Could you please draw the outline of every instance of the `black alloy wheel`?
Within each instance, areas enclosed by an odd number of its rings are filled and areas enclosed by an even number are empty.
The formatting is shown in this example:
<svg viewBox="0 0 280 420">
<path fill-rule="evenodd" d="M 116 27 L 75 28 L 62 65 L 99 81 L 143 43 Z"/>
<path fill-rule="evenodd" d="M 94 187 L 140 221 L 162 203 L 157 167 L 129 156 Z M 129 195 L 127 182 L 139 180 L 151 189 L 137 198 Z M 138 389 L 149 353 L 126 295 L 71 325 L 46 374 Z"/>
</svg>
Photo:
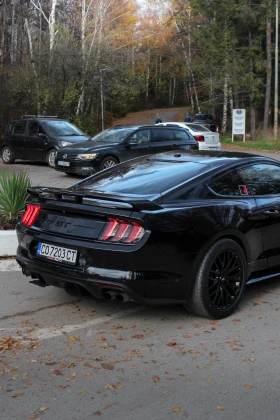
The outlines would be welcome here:
<svg viewBox="0 0 280 420">
<path fill-rule="evenodd" d="M 115 157 L 111 156 L 108 156 L 104 159 L 103 159 L 100 165 L 100 170 L 103 170 L 111 167 L 114 166 L 119 163 L 117 159 Z"/>
<path fill-rule="evenodd" d="M 226 317 L 232 314 L 238 305 L 241 299 L 245 289 L 247 276 L 247 265 L 245 256 L 241 247 L 234 241 L 230 239 L 222 239 L 213 244 L 203 257 L 198 270 L 193 288 L 191 302 L 185 305 L 186 309 L 199 315 L 218 319 Z"/>
</svg>

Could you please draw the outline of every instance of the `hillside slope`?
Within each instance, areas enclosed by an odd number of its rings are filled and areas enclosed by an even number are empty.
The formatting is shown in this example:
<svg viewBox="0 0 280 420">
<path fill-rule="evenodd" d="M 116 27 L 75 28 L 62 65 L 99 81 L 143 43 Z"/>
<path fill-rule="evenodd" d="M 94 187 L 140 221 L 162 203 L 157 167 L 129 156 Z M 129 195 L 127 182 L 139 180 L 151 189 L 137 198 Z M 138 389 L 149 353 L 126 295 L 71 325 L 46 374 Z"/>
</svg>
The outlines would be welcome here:
<svg viewBox="0 0 280 420">
<path fill-rule="evenodd" d="M 149 110 L 131 113 L 125 117 L 115 121 L 113 125 L 124 124 L 154 124 L 154 120 L 157 112 L 159 113 L 163 122 L 182 121 L 184 120 L 184 116 L 187 111 L 186 107 L 182 108 L 169 108 Z"/>
</svg>

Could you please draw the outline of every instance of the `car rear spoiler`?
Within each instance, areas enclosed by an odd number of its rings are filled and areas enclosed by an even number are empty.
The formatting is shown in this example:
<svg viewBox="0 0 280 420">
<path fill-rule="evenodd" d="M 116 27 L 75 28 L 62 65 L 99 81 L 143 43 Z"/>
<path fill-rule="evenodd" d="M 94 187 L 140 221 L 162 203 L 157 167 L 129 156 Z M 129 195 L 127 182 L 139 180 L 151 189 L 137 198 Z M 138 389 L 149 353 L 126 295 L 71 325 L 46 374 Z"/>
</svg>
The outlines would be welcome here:
<svg viewBox="0 0 280 420">
<path fill-rule="evenodd" d="M 154 201 L 156 199 L 161 201 L 161 194 L 150 196 L 146 199 L 129 196 L 120 197 L 112 194 L 108 194 L 93 192 L 81 193 L 59 188 L 41 187 L 28 187 L 27 192 L 32 196 L 36 196 L 43 200 L 51 200 L 62 201 L 79 204 L 85 204 L 94 206 L 103 207 L 142 210 L 157 210 L 162 209 L 162 206 Z"/>
</svg>

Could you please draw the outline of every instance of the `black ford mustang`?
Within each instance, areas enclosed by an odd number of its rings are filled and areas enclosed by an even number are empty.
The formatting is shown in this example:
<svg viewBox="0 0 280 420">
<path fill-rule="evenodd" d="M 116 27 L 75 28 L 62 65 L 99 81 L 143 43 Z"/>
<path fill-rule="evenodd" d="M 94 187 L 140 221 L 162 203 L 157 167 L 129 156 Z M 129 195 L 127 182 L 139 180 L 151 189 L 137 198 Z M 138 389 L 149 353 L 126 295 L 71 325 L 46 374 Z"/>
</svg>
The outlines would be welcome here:
<svg viewBox="0 0 280 420">
<path fill-rule="evenodd" d="M 127 301 L 131 300 L 146 304 L 184 304 L 187 310 L 206 317 L 221 318 L 228 316 L 235 310 L 242 297 L 246 284 L 279 275 L 280 269 L 280 163 L 272 159 L 242 153 L 220 152 L 177 152 L 173 151 L 134 159 L 103 171 L 65 189 L 47 188 L 30 188 L 25 214 L 17 227 L 19 244 L 17 260 L 26 275 L 32 277 L 33 283 L 43 286 L 52 285 L 65 288 L 69 292 L 80 296 L 87 295 L 100 299 Z"/>
</svg>

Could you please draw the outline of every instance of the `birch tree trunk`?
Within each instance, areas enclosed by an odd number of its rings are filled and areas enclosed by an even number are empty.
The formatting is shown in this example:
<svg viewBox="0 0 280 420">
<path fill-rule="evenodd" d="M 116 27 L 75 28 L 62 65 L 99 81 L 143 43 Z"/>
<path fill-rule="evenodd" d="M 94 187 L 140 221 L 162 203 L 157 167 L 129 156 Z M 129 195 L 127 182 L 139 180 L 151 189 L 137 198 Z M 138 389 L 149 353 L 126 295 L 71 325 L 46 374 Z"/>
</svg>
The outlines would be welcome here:
<svg viewBox="0 0 280 420">
<path fill-rule="evenodd" d="M 146 81 L 146 90 L 145 99 L 146 103 L 148 101 L 149 91 L 150 74 L 150 45 L 148 45 L 147 58 L 147 64 Z"/>
<path fill-rule="evenodd" d="M 41 111 L 40 106 L 40 90 L 39 86 L 37 70 L 36 69 L 34 55 L 33 44 L 29 26 L 27 18 L 26 17 L 24 21 L 29 44 L 30 57 L 32 68 L 33 71 L 35 84 L 37 97 L 37 114 L 40 114 Z"/>
<path fill-rule="evenodd" d="M 224 86 L 223 90 L 224 92 L 223 107 L 223 111 L 222 124 L 220 132 L 223 134 L 226 132 L 227 122 L 227 117 L 228 99 L 228 81 L 229 77 L 227 73 L 225 76 L 224 82 Z"/>
<path fill-rule="evenodd" d="M 54 47 L 55 39 L 56 32 L 55 31 L 56 15 L 55 17 L 57 2 L 57 0 L 52 0 L 51 10 L 49 18 L 49 28 L 50 46 L 50 52 L 52 52 Z"/>
<path fill-rule="evenodd" d="M 271 98 L 271 94 L 272 72 L 272 63 L 271 40 L 271 19 L 269 15 L 267 19 L 266 30 L 266 89 L 265 102 L 264 111 L 263 128 L 265 132 L 268 129 L 270 105 Z M 271 0 L 269 0 L 268 5 L 269 9 L 271 6 Z"/>
<path fill-rule="evenodd" d="M 250 124 L 251 140 L 254 141 L 256 140 L 256 117 L 254 103 L 254 99 L 255 99 L 253 91 L 253 85 L 251 88 L 251 92 L 249 96 L 250 98 Z M 250 67 L 249 65 L 250 73 L 252 74 L 252 78 L 253 76 L 254 65 L 253 60 L 251 57 L 250 62 Z M 249 50 L 251 50 L 252 46 L 252 34 L 250 29 L 249 31 Z M 252 86 L 253 84 L 253 79 L 252 81 Z"/>
</svg>

